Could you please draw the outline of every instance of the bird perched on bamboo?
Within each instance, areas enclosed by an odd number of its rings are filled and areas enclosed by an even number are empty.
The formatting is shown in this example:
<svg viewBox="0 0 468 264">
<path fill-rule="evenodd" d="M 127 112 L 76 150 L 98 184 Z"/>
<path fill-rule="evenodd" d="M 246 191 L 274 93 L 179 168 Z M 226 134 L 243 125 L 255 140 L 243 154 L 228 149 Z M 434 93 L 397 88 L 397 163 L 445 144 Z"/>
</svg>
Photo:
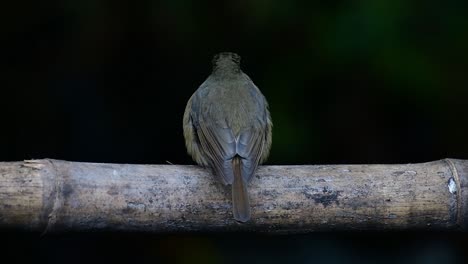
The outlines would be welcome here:
<svg viewBox="0 0 468 264">
<path fill-rule="evenodd" d="M 245 222 L 250 219 L 250 207 L 247 186 L 253 177 L 258 165 L 267 159 L 272 141 L 272 123 L 266 99 L 249 77 L 240 69 L 240 56 L 234 53 L 224 52 L 214 56 L 212 73 L 190 98 L 187 104 L 183 119 L 183 127 L 186 146 L 188 152 L 197 163 L 203 166 L 212 168 L 213 172 L 224 185 L 232 185 L 233 217 L 238 221 Z"/>
</svg>

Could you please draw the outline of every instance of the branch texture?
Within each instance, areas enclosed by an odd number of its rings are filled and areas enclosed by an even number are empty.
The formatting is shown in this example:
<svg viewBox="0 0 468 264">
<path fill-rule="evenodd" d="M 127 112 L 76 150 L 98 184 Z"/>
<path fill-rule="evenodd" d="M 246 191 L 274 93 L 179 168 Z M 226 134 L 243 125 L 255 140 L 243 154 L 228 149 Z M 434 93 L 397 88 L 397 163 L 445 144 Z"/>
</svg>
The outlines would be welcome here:
<svg viewBox="0 0 468 264">
<path fill-rule="evenodd" d="M 419 164 L 387 165 L 261 166 L 249 187 L 252 210 L 252 220 L 246 223 L 236 223 L 231 214 L 230 187 L 225 187 L 216 181 L 209 171 L 195 166 L 103 164 L 71 162 L 45 159 L 20 162 L 0 162 L 0 228 L 46 232 L 105 230 L 159 232 L 218 231 L 299 232 L 341 230 L 464 230 L 468 222 L 468 161 L 449 159 Z"/>
</svg>

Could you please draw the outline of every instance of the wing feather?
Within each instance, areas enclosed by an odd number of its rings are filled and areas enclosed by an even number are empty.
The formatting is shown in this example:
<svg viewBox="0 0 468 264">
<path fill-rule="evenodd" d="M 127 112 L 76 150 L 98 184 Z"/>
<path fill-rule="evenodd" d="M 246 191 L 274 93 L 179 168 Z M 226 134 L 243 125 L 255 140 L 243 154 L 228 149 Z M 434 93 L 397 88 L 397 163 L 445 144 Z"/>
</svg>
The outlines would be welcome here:
<svg viewBox="0 0 468 264">
<path fill-rule="evenodd" d="M 265 141 L 264 131 L 259 128 L 251 128 L 251 129 L 244 131 L 240 134 L 239 140 L 237 146 L 237 154 L 243 158 L 242 162 L 243 166 L 243 173 L 242 173 L 244 180 L 248 182 L 251 180 L 260 161 L 264 147 Z"/>
<path fill-rule="evenodd" d="M 200 120 L 198 134 L 198 136 L 203 147 L 208 152 L 206 153 L 210 158 L 211 162 L 216 173 L 224 184 L 232 184 L 234 177 L 231 159 L 235 156 L 235 139 L 231 129 L 229 128 L 224 128 L 220 126 Z"/>
</svg>

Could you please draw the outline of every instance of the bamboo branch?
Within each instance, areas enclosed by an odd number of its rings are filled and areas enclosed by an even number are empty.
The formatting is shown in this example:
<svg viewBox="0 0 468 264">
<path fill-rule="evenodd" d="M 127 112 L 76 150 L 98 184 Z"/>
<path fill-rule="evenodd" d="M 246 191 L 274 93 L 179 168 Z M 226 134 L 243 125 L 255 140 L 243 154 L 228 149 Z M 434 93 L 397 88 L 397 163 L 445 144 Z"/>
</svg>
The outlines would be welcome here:
<svg viewBox="0 0 468 264">
<path fill-rule="evenodd" d="M 427 163 L 394 165 L 262 166 L 249 186 L 252 210 L 252 220 L 244 224 L 236 222 L 231 215 L 230 188 L 223 186 L 216 181 L 209 171 L 196 166 L 103 164 L 70 162 L 55 160 L 35 160 L 20 162 L 0 162 L 0 227 L 45 232 L 104 230 L 140 231 L 149 232 L 214 231 L 302 232 L 330 230 L 465 230 L 468 222 L 468 160 L 446 159 Z"/>
</svg>

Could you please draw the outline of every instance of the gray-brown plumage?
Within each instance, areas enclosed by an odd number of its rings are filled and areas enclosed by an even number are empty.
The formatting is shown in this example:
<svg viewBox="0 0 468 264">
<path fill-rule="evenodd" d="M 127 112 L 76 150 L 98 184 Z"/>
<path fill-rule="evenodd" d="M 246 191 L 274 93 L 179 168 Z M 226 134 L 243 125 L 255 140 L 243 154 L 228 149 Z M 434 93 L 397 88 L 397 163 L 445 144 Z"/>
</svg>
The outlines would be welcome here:
<svg viewBox="0 0 468 264">
<path fill-rule="evenodd" d="M 197 89 L 188 102 L 185 111 L 183 121 L 184 136 L 188 152 L 198 164 L 212 168 L 215 174 L 223 184 L 232 184 L 233 215 L 236 220 L 243 222 L 250 220 L 250 209 L 247 185 L 252 178 L 258 165 L 267 159 L 271 145 L 272 139 L 272 124 L 266 99 L 252 81 L 240 68 L 240 57 L 233 53 L 226 52 L 215 55 L 213 62 L 213 72 L 202 85 Z"/>
</svg>

